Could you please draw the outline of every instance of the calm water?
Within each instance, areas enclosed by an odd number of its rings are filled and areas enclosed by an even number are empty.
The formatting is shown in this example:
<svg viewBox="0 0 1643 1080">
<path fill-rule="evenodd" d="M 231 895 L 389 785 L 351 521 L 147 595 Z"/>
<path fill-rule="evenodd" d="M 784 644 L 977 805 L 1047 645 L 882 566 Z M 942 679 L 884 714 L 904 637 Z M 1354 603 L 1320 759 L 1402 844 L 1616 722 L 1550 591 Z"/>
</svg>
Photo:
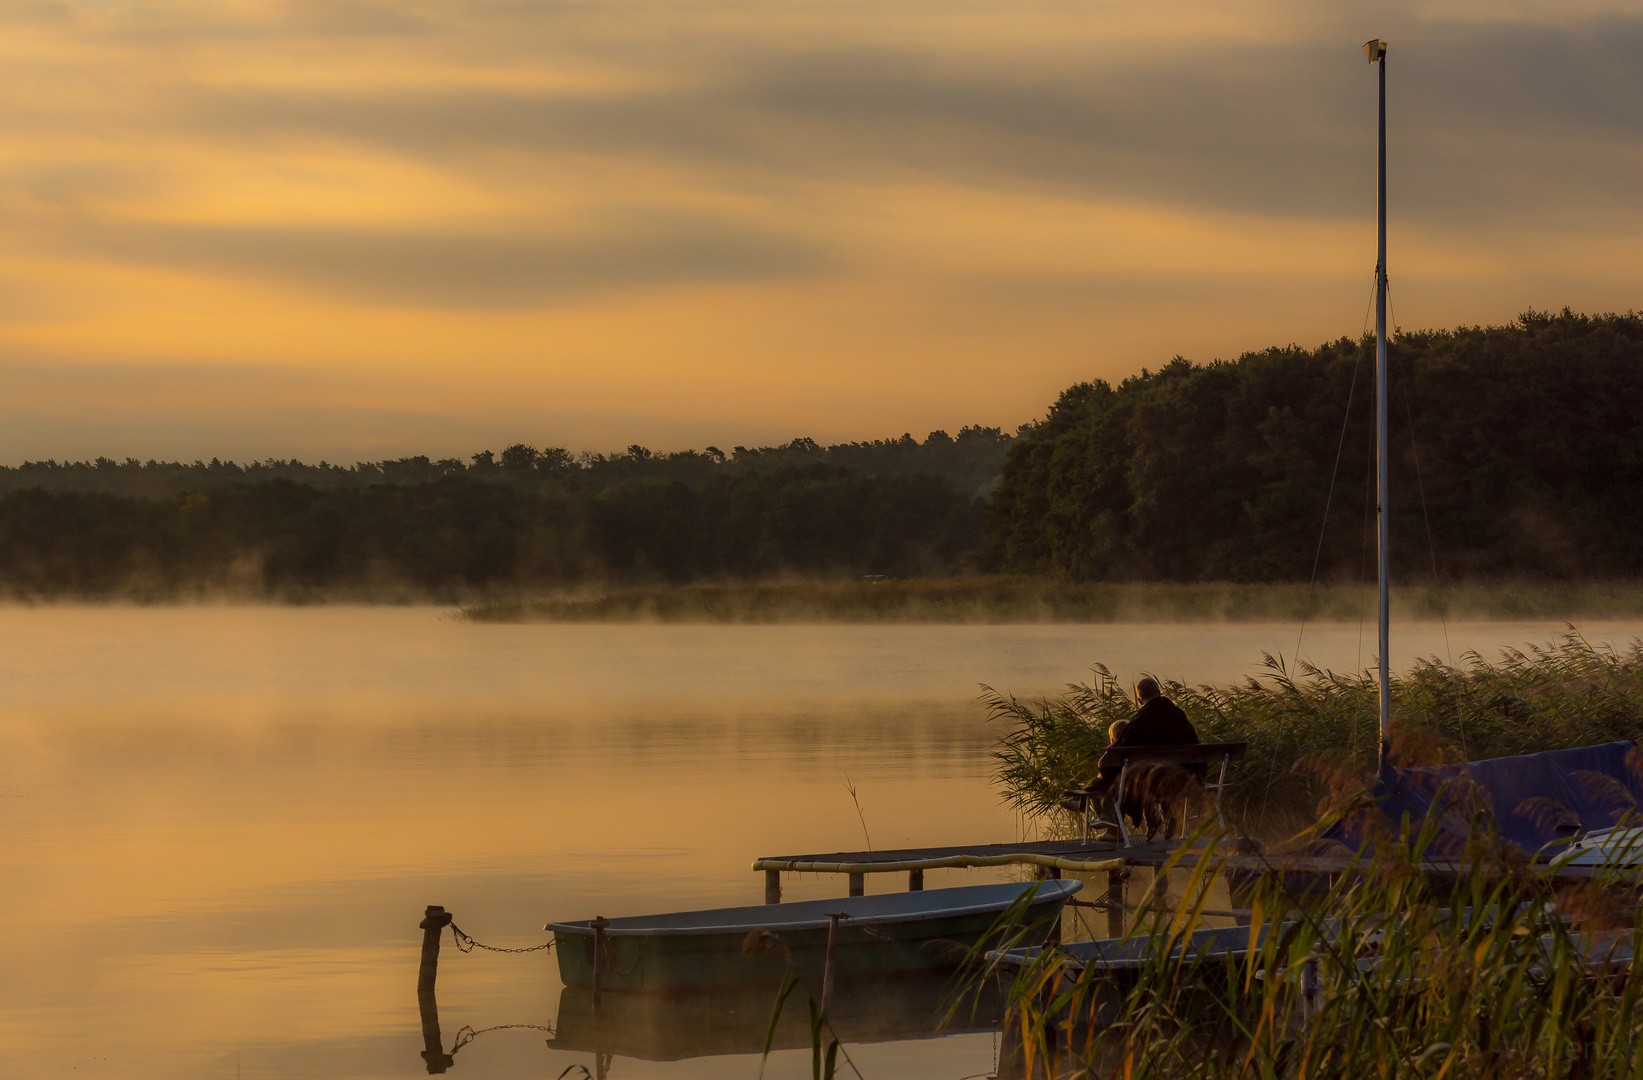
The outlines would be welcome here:
<svg viewBox="0 0 1643 1080">
<path fill-rule="evenodd" d="M 0 943 L 0 1076 L 403 1077 L 425 1075 L 414 989 L 422 907 L 439 902 L 477 939 L 507 947 L 540 943 L 543 921 L 761 901 L 763 878 L 747 869 L 755 856 L 849 849 L 877 846 L 1013 839 L 1023 828 L 988 785 L 990 732 L 973 700 L 979 682 L 1023 694 L 1052 691 L 1101 660 L 1127 681 L 1141 671 L 1213 683 L 1255 672 L 1263 649 L 1293 654 L 1295 626 L 883 627 L 581 627 L 461 625 L 430 609 L 178 609 L 0 608 L 0 900 L 11 924 Z M 438 987 L 447 1048 L 461 1026 L 556 1023 L 560 985 L 552 955 L 461 955 L 445 944 Z M 994 1037 L 984 1032 L 849 1048 L 868 1079 L 971 1076 L 992 1070 Z M 458 1051 L 451 1076 L 552 1076 L 592 1055 L 547 1047 L 546 1032 L 517 1028 L 485 1033 Z M 663 1061 L 617 1056 L 611 1077 L 754 1077 L 758 1057 L 707 1044 L 714 1055 Z M 1548 640 L 1560 624 L 1450 625 L 1451 651 Z M 1307 629 L 1303 655 L 1348 670 L 1371 658 L 1356 626 Z M 1438 626 L 1399 629 L 1399 659 L 1446 652 Z M 787 899 L 843 895 L 842 878 L 788 879 Z M 777 1052 L 768 1076 L 808 1076 L 808 1052 Z M 1593 640 L 1630 641 L 1643 623 L 1583 625 Z M 931 872 L 927 888 L 994 879 L 976 871 Z M 905 886 L 887 876 L 868 891 Z"/>
</svg>

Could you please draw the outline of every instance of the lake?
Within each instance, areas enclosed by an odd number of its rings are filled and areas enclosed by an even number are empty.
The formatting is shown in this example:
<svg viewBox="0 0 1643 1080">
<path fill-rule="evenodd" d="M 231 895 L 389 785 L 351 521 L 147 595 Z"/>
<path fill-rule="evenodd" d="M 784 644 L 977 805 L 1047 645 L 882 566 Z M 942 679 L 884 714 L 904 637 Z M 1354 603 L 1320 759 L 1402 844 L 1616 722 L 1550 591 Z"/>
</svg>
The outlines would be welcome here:
<svg viewBox="0 0 1643 1080">
<path fill-rule="evenodd" d="M 12 922 L 0 948 L 0 1076 L 408 1077 L 425 1075 L 415 987 L 423 906 L 442 903 L 477 940 L 510 948 L 541 943 L 543 922 L 761 902 L 764 880 L 748 866 L 759 855 L 1014 839 L 1027 831 L 989 785 L 991 731 L 974 700 L 980 683 L 1024 695 L 1053 692 L 1102 661 L 1126 684 L 1144 671 L 1192 682 L 1224 682 L 1257 672 L 1263 650 L 1295 654 L 1296 625 L 810 626 L 468 625 L 430 608 L 125 608 L 0 606 L 0 733 L 0 899 Z M 556 1025 L 560 983 L 552 954 L 461 954 L 445 939 L 438 998 L 447 1049 L 462 1026 Z M 993 1070 L 994 1036 L 985 1032 L 847 1046 L 863 1076 L 956 1079 Z M 457 1051 L 451 1076 L 553 1076 L 594 1056 L 547 1045 L 548 1031 L 510 1027 L 482 1033 Z M 1467 623 L 1394 628 L 1397 661 L 1551 640 L 1561 623 Z M 717 1049 L 712 1055 L 662 1061 L 618 1054 L 608 1065 L 610 1077 L 755 1077 L 759 1055 Z M 1323 666 L 1350 670 L 1372 662 L 1374 626 L 1307 627 L 1300 654 Z M 788 875 L 785 899 L 844 895 L 843 878 Z M 767 1076 L 809 1076 L 809 1051 L 778 1050 Z M 1593 641 L 1630 642 L 1643 623 L 1586 623 Z M 1001 873 L 930 871 L 926 888 L 1003 879 Z M 906 887 L 902 876 L 869 877 L 868 892 Z"/>
</svg>

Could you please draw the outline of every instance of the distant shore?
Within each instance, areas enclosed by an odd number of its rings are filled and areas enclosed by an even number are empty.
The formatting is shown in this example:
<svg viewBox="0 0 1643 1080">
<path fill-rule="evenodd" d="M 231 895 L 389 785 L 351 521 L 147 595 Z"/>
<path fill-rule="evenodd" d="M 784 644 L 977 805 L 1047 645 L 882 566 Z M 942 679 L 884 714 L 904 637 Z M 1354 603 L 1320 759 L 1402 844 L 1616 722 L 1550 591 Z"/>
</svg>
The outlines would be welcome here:
<svg viewBox="0 0 1643 1080">
<path fill-rule="evenodd" d="M 1337 585 L 1202 583 L 1068 583 L 1032 578 L 976 577 L 972 578 L 703 585 L 613 590 L 594 594 L 501 599 L 463 607 L 460 617 L 473 622 L 772 624 L 813 623 L 971 624 L 1274 621 L 1374 622 L 1376 608 L 1373 586 Z M 1417 585 L 1393 590 L 1393 614 L 1396 619 L 1533 620 L 1643 617 L 1643 583 L 1631 582 Z"/>
</svg>

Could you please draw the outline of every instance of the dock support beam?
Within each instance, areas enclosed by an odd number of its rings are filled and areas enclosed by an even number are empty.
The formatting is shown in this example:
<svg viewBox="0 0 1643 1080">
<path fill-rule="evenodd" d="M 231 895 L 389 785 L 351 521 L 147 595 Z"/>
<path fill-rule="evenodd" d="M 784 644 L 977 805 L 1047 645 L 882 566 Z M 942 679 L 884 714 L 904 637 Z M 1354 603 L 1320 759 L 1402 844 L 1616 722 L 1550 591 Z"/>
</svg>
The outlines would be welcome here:
<svg viewBox="0 0 1643 1080">
<path fill-rule="evenodd" d="M 924 873 L 922 869 L 909 870 L 909 882 L 908 887 L 909 891 L 923 891 L 924 887 Z"/>
<path fill-rule="evenodd" d="M 1125 885 L 1128 875 L 1127 868 L 1108 870 L 1107 911 L 1107 933 L 1109 938 L 1118 938 L 1123 936 L 1125 928 Z"/>
<path fill-rule="evenodd" d="M 592 969 L 592 990 L 593 1006 L 597 1009 L 601 1004 L 603 976 L 606 948 L 606 929 L 610 921 L 602 916 L 597 916 L 590 924 L 594 931 L 594 955 Z"/>
<path fill-rule="evenodd" d="M 865 892 L 865 873 L 851 873 L 849 876 L 849 891 L 848 895 L 852 897 L 863 896 Z"/>
<path fill-rule="evenodd" d="M 820 1016 L 825 1019 L 829 1016 L 835 983 L 835 948 L 840 919 L 848 916 L 844 913 L 833 913 L 828 915 L 829 927 L 825 957 Z"/>
<path fill-rule="evenodd" d="M 765 870 L 765 904 L 779 904 L 781 900 L 781 873 L 777 870 Z"/>
</svg>

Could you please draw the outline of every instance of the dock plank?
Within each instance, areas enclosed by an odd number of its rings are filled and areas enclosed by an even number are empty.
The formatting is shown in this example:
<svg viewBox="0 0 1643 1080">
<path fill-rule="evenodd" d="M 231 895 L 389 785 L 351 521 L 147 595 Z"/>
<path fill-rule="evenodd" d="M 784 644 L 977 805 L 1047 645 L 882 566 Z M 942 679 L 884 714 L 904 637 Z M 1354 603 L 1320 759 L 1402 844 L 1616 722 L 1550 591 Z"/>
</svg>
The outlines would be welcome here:
<svg viewBox="0 0 1643 1080">
<path fill-rule="evenodd" d="M 861 874 L 947 867 L 1025 864 L 1078 871 L 1099 871 L 1129 865 L 1162 866 L 1180 846 L 1181 841 L 1156 841 L 1125 847 L 1121 842 L 1072 839 L 855 851 L 760 857 L 752 862 L 754 871 L 828 872 Z"/>
<path fill-rule="evenodd" d="M 1088 873 L 1127 866 L 1159 867 L 1174 859 L 1176 868 L 1188 870 L 1207 860 L 1217 870 L 1264 871 L 1316 874 L 1360 872 L 1369 864 L 1364 857 L 1301 856 L 1275 853 L 1263 855 L 1243 854 L 1229 841 L 1216 846 L 1201 842 L 1182 852 L 1182 840 L 1139 842 L 1127 848 L 1121 842 L 1071 839 L 839 852 L 760 857 L 751 864 L 754 871 L 869 874 L 947 867 L 972 867 L 1023 864 Z M 1638 880 L 1643 873 L 1636 868 L 1564 866 L 1550 872 L 1553 880 L 1603 879 Z M 1419 864 L 1424 872 L 1439 876 L 1463 876 L 1471 869 L 1461 861 L 1427 858 Z"/>
</svg>

